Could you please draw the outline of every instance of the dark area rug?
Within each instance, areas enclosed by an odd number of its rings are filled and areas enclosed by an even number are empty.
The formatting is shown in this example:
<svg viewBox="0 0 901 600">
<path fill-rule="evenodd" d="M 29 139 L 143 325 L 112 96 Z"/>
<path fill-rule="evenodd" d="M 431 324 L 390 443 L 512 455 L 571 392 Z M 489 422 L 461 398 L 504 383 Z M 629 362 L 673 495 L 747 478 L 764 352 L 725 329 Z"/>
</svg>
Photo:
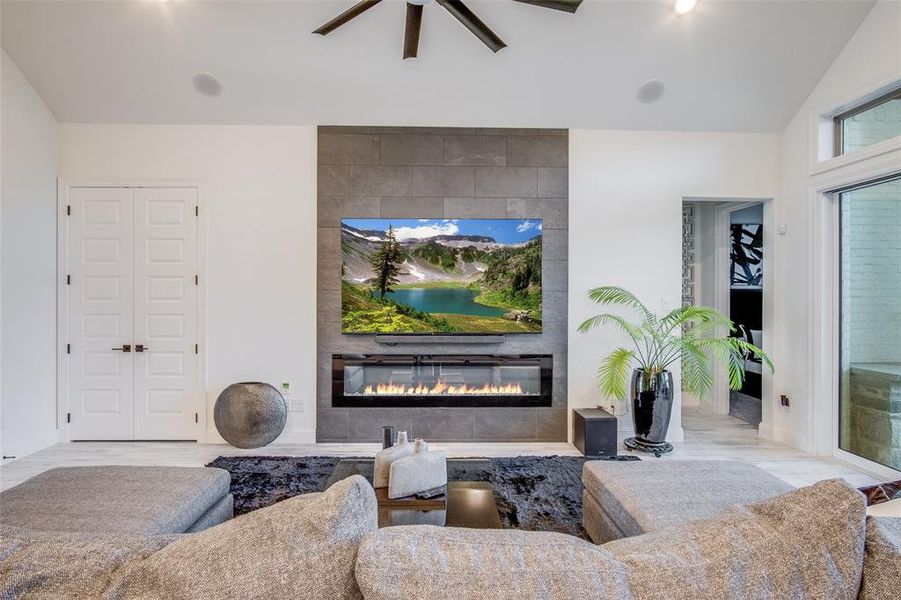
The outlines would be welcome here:
<svg viewBox="0 0 901 600">
<path fill-rule="evenodd" d="M 581 525 L 581 468 L 587 458 L 563 456 L 521 457 L 510 458 L 448 459 L 448 481 L 487 481 L 492 484 L 501 519 L 505 527 L 528 530 L 560 532 L 588 539 Z M 355 474 L 364 475 L 371 483 L 373 466 L 372 458 L 304 457 L 259 457 L 219 457 L 207 466 L 223 468 L 231 473 L 231 491 L 234 496 L 236 515 L 262 508 L 299 494 L 323 491 L 334 482 Z M 640 460 L 633 456 L 617 456 L 607 460 Z"/>
</svg>

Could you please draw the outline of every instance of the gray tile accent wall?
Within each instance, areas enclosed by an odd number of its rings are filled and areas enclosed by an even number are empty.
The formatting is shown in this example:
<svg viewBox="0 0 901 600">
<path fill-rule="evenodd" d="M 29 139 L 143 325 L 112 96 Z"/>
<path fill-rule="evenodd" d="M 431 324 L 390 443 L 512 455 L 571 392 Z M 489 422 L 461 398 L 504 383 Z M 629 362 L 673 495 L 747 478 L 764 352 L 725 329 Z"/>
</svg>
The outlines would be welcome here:
<svg viewBox="0 0 901 600">
<path fill-rule="evenodd" d="M 567 437 L 566 363 L 567 341 L 568 205 L 568 130 L 393 127 L 330 127 L 319 127 L 318 164 L 318 269 L 317 442 L 380 441 L 383 425 L 391 425 L 434 441 L 565 441 Z M 543 334 L 508 336 L 500 346 L 414 344 L 391 347 L 377 344 L 373 336 L 342 336 L 340 329 L 340 219 L 355 218 L 543 218 Z M 546 408 L 332 408 L 331 403 L 331 355 L 342 353 L 439 354 L 443 353 L 552 354 L 554 359 L 553 405 Z"/>
</svg>

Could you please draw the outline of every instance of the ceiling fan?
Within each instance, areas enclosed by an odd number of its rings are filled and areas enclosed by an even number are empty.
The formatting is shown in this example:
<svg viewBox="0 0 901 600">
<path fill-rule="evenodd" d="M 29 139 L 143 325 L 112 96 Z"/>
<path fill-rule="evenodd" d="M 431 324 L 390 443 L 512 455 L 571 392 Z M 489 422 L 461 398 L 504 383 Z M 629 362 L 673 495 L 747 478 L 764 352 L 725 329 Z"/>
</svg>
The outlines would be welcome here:
<svg viewBox="0 0 901 600">
<path fill-rule="evenodd" d="M 460 0 L 434 0 L 458 20 L 489 48 L 495 53 L 507 45 Z M 418 52 L 423 6 L 433 0 L 408 0 L 406 4 L 406 20 L 403 58 L 415 58 Z M 356 17 L 381 2 L 383 0 L 361 0 L 355 5 L 314 31 L 315 34 L 325 35 Z M 575 13 L 583 0 L 514 0 L 522 3 L 566 12 Z"/>
</svg>

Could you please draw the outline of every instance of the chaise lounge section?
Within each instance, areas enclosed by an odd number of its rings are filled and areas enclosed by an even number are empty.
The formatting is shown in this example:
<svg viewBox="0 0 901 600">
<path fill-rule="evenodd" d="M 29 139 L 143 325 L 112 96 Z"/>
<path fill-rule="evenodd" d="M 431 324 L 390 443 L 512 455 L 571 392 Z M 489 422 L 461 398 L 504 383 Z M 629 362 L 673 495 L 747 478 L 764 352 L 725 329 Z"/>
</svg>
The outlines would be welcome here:
<svg viewBox="0 0 901 600">
<path fill-rule="evenodd" d="M 583 470 L 583 527 L 595 543 L 602 544 L 623 538 L 641 535 L 700 519 L 717 516 L 732 505 L 758 502 L 791 491 L 793 487 L 752 464 L 736 461 L 699 460 L 666 460 L 637 462 L 593 461 L 585 463 Z"/>
<path fill-rule="evenodd" d="M 213 468 L 131 466 L 88 466 L 56 468 L 46 471 L 0 494 L 0 524 L 35 531 L 99 534 L 124 534 L 146 536 L 198 532 L 231 519 L 233 515 L 233 498 L 230 492 L 230 474 L 225 470 Z"/>
</svg>

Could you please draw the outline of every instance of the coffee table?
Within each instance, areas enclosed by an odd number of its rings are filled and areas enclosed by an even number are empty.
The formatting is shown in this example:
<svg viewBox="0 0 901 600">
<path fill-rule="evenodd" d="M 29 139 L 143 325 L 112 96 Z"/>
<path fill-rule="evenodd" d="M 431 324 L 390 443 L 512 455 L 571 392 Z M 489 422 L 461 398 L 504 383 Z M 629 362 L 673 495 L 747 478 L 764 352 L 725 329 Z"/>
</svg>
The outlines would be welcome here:
<svg viewBox="0 0 901 600">
<path fill-rule="evenodd" d="M 387 499 L 387 488 L 376 489 L 378 503 L 378 524 L 379 528 L 400 525 L 432 525 L 452 527 L 479 528 L 501 528 L 502 525 L 490 483 L 477 481 L 457 481 L 447 483 L 443 505 L 440 499 L 421 500 L 416 498 L 397 500 Z"/>
</svg>

